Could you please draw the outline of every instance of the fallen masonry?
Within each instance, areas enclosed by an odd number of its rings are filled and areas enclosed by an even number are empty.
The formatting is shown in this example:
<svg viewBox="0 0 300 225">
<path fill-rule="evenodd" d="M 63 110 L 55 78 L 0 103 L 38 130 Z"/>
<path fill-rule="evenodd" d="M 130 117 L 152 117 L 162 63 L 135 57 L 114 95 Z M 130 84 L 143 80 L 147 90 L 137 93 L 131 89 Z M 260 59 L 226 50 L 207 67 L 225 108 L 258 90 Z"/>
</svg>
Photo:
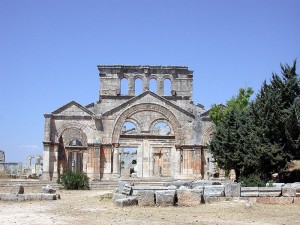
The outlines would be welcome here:
<svg viewBox="0 0 300 225">
<path fill-rule="evenodd" d="M 44 187 L 42 187 L 41 193 L 31 193 L 25 194 L 24 192 L 24 188 L 22 185 L 18 184 L 16 185 L 14 185 L 9 193 L 0 194 L 0 200 L 3 201 L 24 201 L 43 200 L 55 200 L 60 199 L 60 195 L 58 194 L 56 194 L 56 190 L 50 186 L 48 185 Z"/>
<path fill-rule="evenodd" d="M 135 186 L 134 183 L 127 183 L 120 180 L 119 187 L 114 191 L 113 200 L 116 206 L 120 206 L 120 207 L 137 205 L 140 206 L 195 206 L 200 204 L 224 201 L 241 201 L 254 202 L 266 204 L 300 204 L 300 183 L 286 184 L 282 184 L 281 186 L 267 187 L 241 187 L 239 183 L 225 183 L 227 184 L 214 183 L 203 181 L 178 181 L 165 183 L 164 186 L 151 186 L 141 185 Z"/>
</svg>

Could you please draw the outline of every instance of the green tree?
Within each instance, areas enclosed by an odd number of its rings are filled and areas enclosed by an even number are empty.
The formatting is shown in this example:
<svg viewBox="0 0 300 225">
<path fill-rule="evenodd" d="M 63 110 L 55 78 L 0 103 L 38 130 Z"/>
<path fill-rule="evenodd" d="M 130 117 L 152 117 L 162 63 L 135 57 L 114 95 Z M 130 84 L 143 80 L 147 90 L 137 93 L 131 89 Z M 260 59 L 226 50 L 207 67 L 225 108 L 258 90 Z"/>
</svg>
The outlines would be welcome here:
<svg viewBox="0 0 300 225">
<path fill-rule="evenodd" d="M 296 73 L 296 61 L 291 68 L 289 65 L 281 66 L 282 72 L 282 78 L 276 74 L 272 74 L 272 78 L 269 84 L 265 81 L 261 89 L 253 102 L 249 104 L 249 98 L 253 91 L 250 88 L 249 91 L 240 91 L 238 96 L 228 101 L 226 107 L 220 108 L 214 106 L 210 115 L 216 126 L 215 132 L 212 139 L 210 148 L 220 167 L 226 169 L 235 169 L 238 176 L 249 177 L 254 174 L 263 177 L 268 177 L 271 173 L 283 171 L 287 162 L 291 160 L 300 158 L 300 124 L 299 120 L 300 112 L 300 86 L 299 77 Z"/>
<path fill-rule="evenodd" d="M 247 89 L 241 88 L 239 89 L 239 93 L 238 95 L 233 97 L 228 101 L 227 100 L 226 106 L 225 106 L 221 104 L 214 104 L 211 109 L 209 115 L 213 122 L 217 125 L 224 119 L 227 114 L 228 114 L 234 109 L 238 111 L 244 111 L 249 106 L 250 102 L 250 98 L 251 96 L 254 92 L 252 88 L 248 87 Z"/>
</svg>

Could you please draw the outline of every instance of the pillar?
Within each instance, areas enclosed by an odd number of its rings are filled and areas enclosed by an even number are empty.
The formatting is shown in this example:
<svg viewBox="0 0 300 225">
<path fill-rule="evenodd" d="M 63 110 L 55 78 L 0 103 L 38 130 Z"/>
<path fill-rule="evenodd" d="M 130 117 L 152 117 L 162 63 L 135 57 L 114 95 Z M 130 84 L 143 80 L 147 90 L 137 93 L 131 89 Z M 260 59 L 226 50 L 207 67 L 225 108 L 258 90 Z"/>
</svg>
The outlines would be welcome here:
<svg viewBox="0 0 300 225">
<path fill-rule="evenodd" d="M 120 176 L 120 169 L 119 154 L 119 148 L 114 148 L 113 151 L 113 174 L 116 176 Z"/>
<path fill-rule="evenodd" d="M 178 176 L 182 175 L 181 174 L 181 151 L 180 149 L 176 149 L 175 158 L 175 177 Z"/>
<path fill-rule="evenodd" d="M 58 176 L 58 157 L 59 143 L 55 143 L 54 145 L 53 152 L 52 154 L 51 152 L 50 163 L 53 163 L 53 178 L 56 178 L 57 180 Z"/>
<path fill-rule="evenodd" d="M 50 152 L 51 142 L 43 142 L 44 147 L 43 156 L 43 168 L 42 179 L 46 181 L 47 181 L 51 180 L 49 168 L 50 168 Z"/>
<path fill-rule="evenodd" d="M 100 149 L 101 145 L 97 143 L 95 144 L 94 145 L 94 158 L 91 160 L 95 160 L 94 161 L 93 175 L 95 179 L 100 179 L 100 164 L 101 160 L 100 158 L 101 154 L 100 153 Z"/>
</svg>

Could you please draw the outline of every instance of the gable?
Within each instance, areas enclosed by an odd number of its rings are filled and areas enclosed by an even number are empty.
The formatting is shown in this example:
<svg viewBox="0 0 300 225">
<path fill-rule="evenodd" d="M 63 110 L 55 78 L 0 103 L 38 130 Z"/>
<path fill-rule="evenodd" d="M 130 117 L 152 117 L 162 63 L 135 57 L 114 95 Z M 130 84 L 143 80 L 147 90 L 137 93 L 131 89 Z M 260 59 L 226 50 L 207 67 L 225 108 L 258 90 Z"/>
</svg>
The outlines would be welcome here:
<svg viewBox="0 0 300 225">
<path fill-rule="evenodd" d="M 158 103 L 162 103 L 162 105 L 167 105 L 181 112 L 190 117 L 195 118 L 194 114 L 191 113 L 174 104 L 166 99 L 157 95 L 154 93 L 150 91 L 147 91 L 133 98 L 113 109 L 109 111 L 104 113 L 103 116 L 106 116 L 111 115 L 127 107 L 128 107 L 128 105 L 148 103 L 152 103 L 156 104 Z"/>
<path fill-rule="evenodd" d="M 75 102 L 76 101 L 72 101 L 70 102 L 58 109 L 52 112 L 53 115 L 68 116 L 92 116 L 94 113 L 89 110 L 81 105 Z"/>
</svg>

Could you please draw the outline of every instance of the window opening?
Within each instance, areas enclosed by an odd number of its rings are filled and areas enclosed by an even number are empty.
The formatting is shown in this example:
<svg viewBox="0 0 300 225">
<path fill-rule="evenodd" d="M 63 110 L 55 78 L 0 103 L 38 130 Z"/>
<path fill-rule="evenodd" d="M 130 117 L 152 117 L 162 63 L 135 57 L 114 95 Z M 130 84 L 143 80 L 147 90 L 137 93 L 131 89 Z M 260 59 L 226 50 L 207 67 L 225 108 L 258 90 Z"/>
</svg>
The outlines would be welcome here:
<svg viewBox="0 0 300 225">
<path fill-rule="evenodd" d="M 164 96 L 170 96 L 171 94 L 171 80 L 169 79 L 165 79 L 164 82 Z"/>
<path fill-rule="evenodd" d="M 143 91 L 143 86 L 142 79 L 138 78 L 135 80 L 135 94 L 136 96 L 141 94 Z"/>
<path fill-rule="evenodd" d="M 157 93 L 157 84 L 156 79 L 152 78 L 151 80 L 150 78 L 149 86 L 149 90 L 154 93 Z"/>
<path fill-rule="evenodd" d="M 154 127 L 154 134 L 161 135 L 169 135 L 171 134 L 171 130 L 168 124 L 164 122 L 161 122 L 157 123 Z"/>
<path fill-rule="evenodd" d="M 123 78 L 122 80 L 121 78 L 121 95 L 128 95 L 128 82 L 127 78 Z"/>
</svg>

